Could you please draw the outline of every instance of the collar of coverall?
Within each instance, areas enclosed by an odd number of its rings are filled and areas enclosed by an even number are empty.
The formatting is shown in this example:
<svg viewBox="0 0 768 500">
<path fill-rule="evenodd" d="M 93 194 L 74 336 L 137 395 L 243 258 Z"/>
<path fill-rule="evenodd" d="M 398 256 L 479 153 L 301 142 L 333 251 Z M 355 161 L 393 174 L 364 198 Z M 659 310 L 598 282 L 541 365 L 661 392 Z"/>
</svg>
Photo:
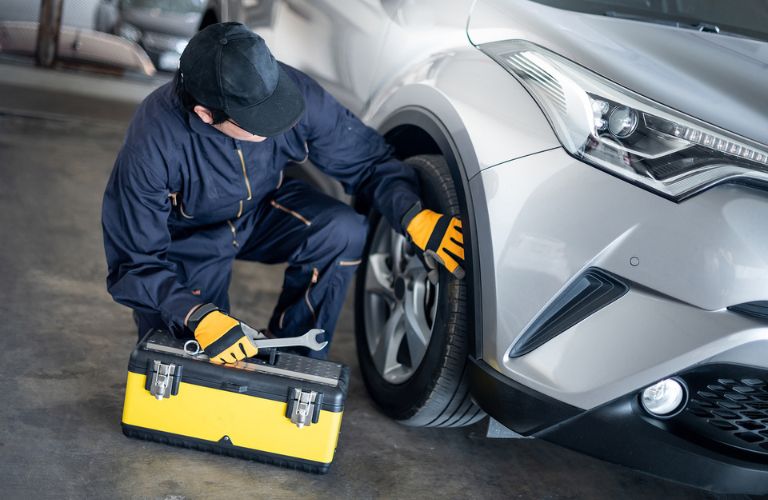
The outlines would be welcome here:
<svg viewBox="0 0 768 500">
<path fill-rule="evenodd" d="M 212 137 L 219 137 L 230 138 L 228 136 L 212 126 L 204 122 L 193 112 L 187 112 L 187 121 L 192 131 L 205 136 Z"/>
</svg>

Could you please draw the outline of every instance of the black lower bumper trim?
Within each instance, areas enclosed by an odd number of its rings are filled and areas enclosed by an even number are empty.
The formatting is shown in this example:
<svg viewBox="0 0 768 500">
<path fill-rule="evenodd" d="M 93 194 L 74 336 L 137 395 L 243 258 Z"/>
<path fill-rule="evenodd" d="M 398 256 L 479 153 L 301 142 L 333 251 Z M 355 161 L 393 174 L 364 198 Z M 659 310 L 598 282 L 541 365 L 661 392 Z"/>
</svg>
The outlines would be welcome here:
<svg viewBox="0 0 768 500">
<path fill-rule="evenodd" d="M 585 411 L 535 391 L 504 376 L 481 360 L 469 359 L 469 381 L 473 397 L 483 410 L 507 427 L 522 435 L 537 437 L 607 461 L 623 465 L 663 478 L 719 493 L 736 494 L 768 494 L 768 463 L 757 457 L 754 461 L 737 455 L 722 453 L 705 442 L 677 432 L 670 419 L 665 421 L 652 418 L 640 407 L 637 393 L 630 394 L 591 410 Z"/>
<path fill-rule="evenodd" d="M 570 418 L 579 414 L 582 410 L 566 404 L 535 391 L 502 375 L 482 360 L 469 358 L 469 381 L 473 397 L 485 411 L 508 428 L 522 435 L 530 435 Z"/>
<path fill-rule="evenodd" d="M 571 420 L 540 432 L 536 437 L 606 460 L 646 472 L 656 476 L 719 493 L 736 494 L 768 494 L 768 465 L 737 459 L 698 445 L 674 434 L 653 422 L 640 407 L 636 395 L 630 395 L 585 413 Z"/>
</svg>

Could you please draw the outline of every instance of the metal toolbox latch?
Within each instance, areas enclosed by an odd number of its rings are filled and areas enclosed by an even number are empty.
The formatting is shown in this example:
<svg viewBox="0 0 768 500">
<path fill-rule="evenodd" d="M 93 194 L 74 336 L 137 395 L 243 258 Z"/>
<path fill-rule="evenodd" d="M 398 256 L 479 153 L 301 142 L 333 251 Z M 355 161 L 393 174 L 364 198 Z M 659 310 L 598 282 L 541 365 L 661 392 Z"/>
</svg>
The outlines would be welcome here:
<svg viewBox="0 0 768 500">
<path fill-rule="evenodd" d="M 148 391 L 158 400 L 165 398 L 169 398 L 173 395 L 178 394 L 179 385 L 181 377 L 182 367 L 171 363 L 163 363 L 158 360 L 153 360 L 150 371 L 152 376 L 148 378 Z"/>
<path fill-rule="evenodd" d="M 311 425 L 313 423 L 317 423 L 319 419 L 320 408 L 322 403 L 322 393 L 310 390 L 306 391 L 299 388 L 290 388 L 288 397 L 286 415 L 292 423 L 296 424 L 298 428 Z"/>
</svg>

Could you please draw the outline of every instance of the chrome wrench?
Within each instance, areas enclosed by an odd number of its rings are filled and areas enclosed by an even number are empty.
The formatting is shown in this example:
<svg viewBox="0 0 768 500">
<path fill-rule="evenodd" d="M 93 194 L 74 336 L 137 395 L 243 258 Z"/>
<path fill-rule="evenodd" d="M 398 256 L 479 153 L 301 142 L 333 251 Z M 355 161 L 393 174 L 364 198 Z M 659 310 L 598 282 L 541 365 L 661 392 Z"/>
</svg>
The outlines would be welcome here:
<svg viewBox="0 0 768 500">
<path fill-rule="evenodd" d="M 259 349 L 286 347 L 306 347 L 314 351 L 318 351 L 324 348 L 329 343 L 326 341 L 318 342 L 318 337 L 324 333 L 324 329 L 312 329 L 300 336 L 296 337 L 274 338 L 267 338 L 259 332 L 243 324 L 243 329 L 252 344 Z"/>
<path fill-rule="evenodd" d="M 325 332 L 321 329 L 311 329 L 303 335 L 297 337 L 275 338 L 268 338 L 262 333 L 252 328 L 244 323 L 241 323 L 241 327 L 246 336 L 249 340 L 257 349 L 262 349 L 284 347 L 306 347 L 314 351 L 318 351 L 324 348 L 329 343 L 326 341 L 321 342 L 317 340 L 318 336 Z M 199 343 L 195 340 L 188 340 L 184 345 L 184 351 L 188 354 L 194 356 L 202 353 Z"/>
</svg>

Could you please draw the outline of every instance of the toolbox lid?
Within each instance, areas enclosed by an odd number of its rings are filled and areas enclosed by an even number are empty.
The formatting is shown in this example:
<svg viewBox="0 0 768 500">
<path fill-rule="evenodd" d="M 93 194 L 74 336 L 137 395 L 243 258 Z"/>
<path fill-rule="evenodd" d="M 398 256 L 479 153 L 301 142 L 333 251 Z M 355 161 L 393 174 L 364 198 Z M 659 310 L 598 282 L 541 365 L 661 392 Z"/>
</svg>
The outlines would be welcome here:
<svg viewBox="0 0 768 500">
<path fill-rule="evenodd" d="M 191 355 L 184 350 L 185 339 L 177 339 L 166 330 L 151 330 L 137 345 L 130 356 L 129 371 L 147 375 L 149 380 L 158 362 L 184 368 L 178 371 L 181 382 L 289 403 L 296 390 L 311 391 L 323 395 L 318 401 L 321 410 L 336 412 L 342 411 L 349 385 L 349 368 L 341 364 L 278 351 L 273 363 L 259 358 L 250 358 L 233 365 L 217 365 L 209 362 L 204 354 Z"/>
</svg>

